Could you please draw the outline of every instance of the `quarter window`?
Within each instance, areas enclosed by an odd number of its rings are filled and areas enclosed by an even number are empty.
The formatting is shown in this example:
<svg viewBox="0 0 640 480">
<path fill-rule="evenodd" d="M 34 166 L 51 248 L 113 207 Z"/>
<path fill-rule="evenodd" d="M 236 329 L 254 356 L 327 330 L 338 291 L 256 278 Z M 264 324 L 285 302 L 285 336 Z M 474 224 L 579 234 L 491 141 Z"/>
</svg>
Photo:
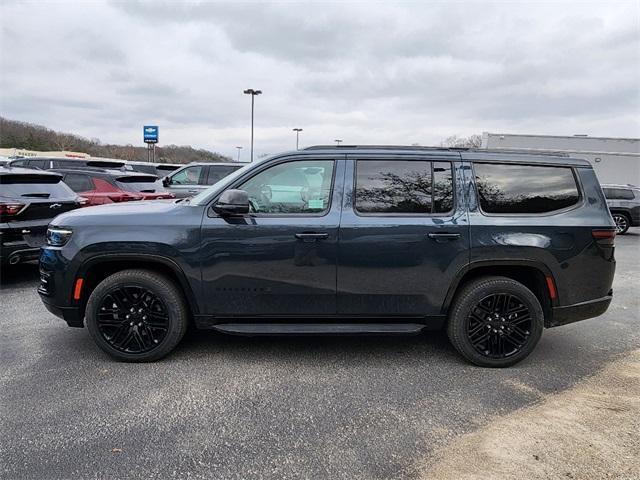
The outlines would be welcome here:
<svg viewBox="0 0 640 480">
<path fill-rule="evenodd" d="M 528 214 L 545 213 L 560 210 L 575 205 L 579 200 L 580 196 L 574 175 L 571 168 L 565 167 L 496 164 L 477 163 L 474 165 L 477 189 L 482 210 L 487 213 Z"/>
<path fill-rule="evenodd" d="M 356 168 L 355 207 L 357 212 L 367 214 L 381 213 L 386 214 L 433 214 L 449 212 L 453 207 L 453 191 L 452 168 L 450 162 L 446 162 L 383 160 L 358 160 Z"/>
<path fill-rule="evenodd" d="M 255 213 L 272 214 L 316 214 L 326 212 L 329 207 L 334 164 L 333 160 L 320 160 L 316 161 L 296 161 L 279 164 L 262 171 L 237 188 L 245 190 L 249 195 L 251 211 Z"/>
<path fill-rule="evenodd" d="M 605 197 L 608 199 L 617 200 L 630 200 L 634 199 L 634 195 L 633 191 L 629 189 L 611 188 L 604 188 Z"/>
<path fill-rule="evenodd" d="M 90 191 L 94 189 L 93 183 L 87 175 L 81 174 L 70 173 L 65 176 L 64 181 L 74 192 L 85 192 Z"/>
</svg>

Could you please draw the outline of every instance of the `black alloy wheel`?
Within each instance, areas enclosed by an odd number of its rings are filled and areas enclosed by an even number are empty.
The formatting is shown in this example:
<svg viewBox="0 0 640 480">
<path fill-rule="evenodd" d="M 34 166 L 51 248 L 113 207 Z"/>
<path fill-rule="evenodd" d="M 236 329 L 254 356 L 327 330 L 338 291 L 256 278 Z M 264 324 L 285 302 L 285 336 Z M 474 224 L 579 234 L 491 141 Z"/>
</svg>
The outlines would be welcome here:
<svg viewBox="0 0 640 480">
<path fill-rule="evenodd" d="M 447 334 L 453 346 L 464 358 L 478 366 L 500 368 L 511 366 L 526 358 L 534 349 L 541 337 L 544 327 L 545 315 L 540 301 L 532 291 L 521 283 L 511 278 L 498 276 L 488 276 L 471 280 L 465 283 L 457 293 L 448 314 Z"/>
<path fill-rule="evenodd" d="M 527 306 L 517 296 L 507 293 L 497 293 L 486 296 L 471 309 L 467 319 L 467 333 L 469 341 L 477 352 L 489 358 L 499 359 L 506 358 L 515 354 L 526 344 L 531 336 L 531 315 Z"/>
<path fill-rule="evenodd" d="M 91 293 L 86 306 L 85 319 L 86 325 L 93 339 L 100 348 L 113 357 L 121 361 L 132 362 L 148 362 L 157 360 L 165 356 L 174 349 L 183 337 L 187 329 L 190 315 L 183 293 L 174 281 L 161 273 L 149 270 L 133 269 L 116 272 L 99 283 Z"/>
<path fill-rule="evenodd" d="M 138 354 L 148 352 L 158 347 L 165 338 L 169 327 L 169 318 L 165 304 L 157 295 L 142 286 L 132 285 L 124 285 L 115 288 L 103 297 L 97 317 L 98 330 L 106 342 L 115 349 L 125 353 Z"/>
</svg>

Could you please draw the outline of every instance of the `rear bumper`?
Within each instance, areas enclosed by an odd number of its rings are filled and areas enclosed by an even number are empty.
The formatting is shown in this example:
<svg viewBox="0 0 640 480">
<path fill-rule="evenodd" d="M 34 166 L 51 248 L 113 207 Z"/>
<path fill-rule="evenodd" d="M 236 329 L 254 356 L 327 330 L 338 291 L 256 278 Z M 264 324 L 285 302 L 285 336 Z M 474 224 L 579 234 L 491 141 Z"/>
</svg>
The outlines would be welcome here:
<svg viewBox="0 0 640 480">
<path fill-rule="evenodd" d="M 553 315 L 551 319 L 547 321 L 547 327 L 554 327 L 568 324 L 587 319 L 596 317 L 602 314 L 608 309 L 613 297 L 612 290 L 607 296 L 600 298 L 567 306 L 553 307 Z"/>
</svg>

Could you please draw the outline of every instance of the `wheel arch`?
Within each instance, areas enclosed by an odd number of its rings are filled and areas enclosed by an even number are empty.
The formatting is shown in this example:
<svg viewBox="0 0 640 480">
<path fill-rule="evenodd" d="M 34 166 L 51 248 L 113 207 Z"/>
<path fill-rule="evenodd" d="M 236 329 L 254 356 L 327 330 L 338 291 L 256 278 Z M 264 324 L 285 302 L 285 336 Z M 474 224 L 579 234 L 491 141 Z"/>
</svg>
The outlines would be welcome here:
<svg viewBox="0 0 640 480">
<path fill-rule="evenodd" d="M 486 276 L 501 276 L 510 278 L 521 283 L 531 290 L 541 303 L 545 317 L 545 326 L 552 319 L 553 308 L 557 303 L 557 288 L 554 276 L 547 266 L 539 262 L 523 260 L 506 260 L 496 261 L 487 261 L 475 262 L 458 272 L 448 291 L 443 304 L 441 312 L 446 315 L 456 295 L 465 284 L 472 280 Z M 552 284 L 555 291 L 555 299 L 551 295 L 547 279 L 551 279 Z"/>
<path fill-rule="evenodd" d="M 196 297 L 184 271 L 176 262 L 169 258 L 151 254 L 105 254 L 93 257 L 85 262 L 76 277 L 84 279 L 81 299 L 79 305 L 81 318 L 83 318 L 89 296 L 98 284 L 107 277 L 119 271 L 133 269 L 144 269 L 159 273 L 173 280 L 184 296 L 186 300 L 191 317 L 200 313 Z"/>
</svg>

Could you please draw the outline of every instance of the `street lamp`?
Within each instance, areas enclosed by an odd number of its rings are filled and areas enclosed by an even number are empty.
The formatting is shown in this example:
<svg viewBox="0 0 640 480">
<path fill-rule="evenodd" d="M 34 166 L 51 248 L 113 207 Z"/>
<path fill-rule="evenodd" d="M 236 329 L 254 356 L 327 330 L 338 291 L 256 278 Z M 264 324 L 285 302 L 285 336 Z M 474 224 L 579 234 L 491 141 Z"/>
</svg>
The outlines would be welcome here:
<svg viewBox="0 0 640 480">
<path fill-rule="evenodd" d="M 338 146 L 344 141 L 341 139 L 337 139 L 333 140 L 335 141 L 337 146 Z"/>
<path fill-rule="evenodd" d="M 262 90 L 249 89 L 244 90 L 244 94 L 248 94 L 251 95 L 251 150 L 250 161 L 253 162 L 253 150 L 254 128 L 254 99 L 256 95 L 262 94 Z"/>
<path fill-rule="evenodd" d="M 299 150 L 299 133 L 304 130 L 301 128 L 293 128 L 292 130 L 296 132 L 296 150 Z"/>
<path fill-rule="evenodd" d="M 237 150 L 237 162 L 240 162 L 240 152 L 243 147 L 241 146 L 236 146 Z"/>
</svg>

